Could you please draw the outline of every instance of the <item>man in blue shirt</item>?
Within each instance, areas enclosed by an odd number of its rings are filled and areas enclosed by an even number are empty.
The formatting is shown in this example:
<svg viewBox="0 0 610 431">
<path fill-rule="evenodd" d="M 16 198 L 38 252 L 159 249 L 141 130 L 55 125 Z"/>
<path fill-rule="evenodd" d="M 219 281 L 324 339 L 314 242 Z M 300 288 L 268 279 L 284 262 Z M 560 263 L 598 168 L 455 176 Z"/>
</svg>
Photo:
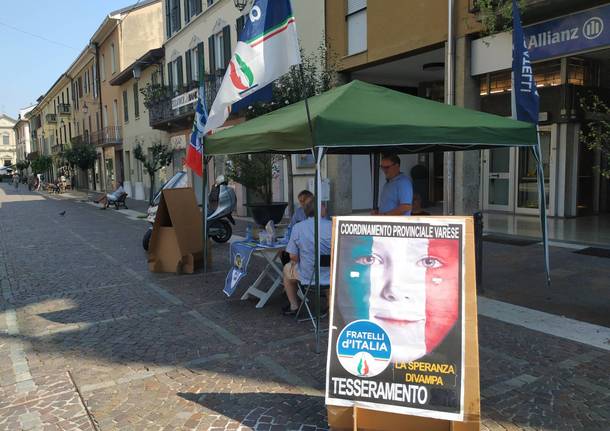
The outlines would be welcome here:
<svg viewBox="0 0 610 431">
<path fill-rule="evenodd" d="M 284 265 L 284 288 L 290 304 L 283 309 L 285 315 L 294 315 L 298 309 L 299 303 L 297 292 L 297 280 L 304 284 L 310 284 L 314 273 L 315 263 L 314 233 L 315 225 L 314 215 L 315 211 L 315 203 L 313 199 L 309 199 L 304 206 L 304 211 L 307 218 L 294 226 L 286 250 L 290 256 L 290 262 Z M 330 255 L 330 250 L 332 223 L 327 218 L 320 218 L 320 255 Z M 329 284 L 329 268 L 320 268 L 320 284 Z"/>
<path fill-rule="evenodd" d="M 386 178 L 386 182 L 383 187 L 381 195 L 379 209 L 372 212 L 375 215 L 411 215 L 413 196 L 413 188 L 411 179 L 400 171 L 400 160 L 398 156 L 394 154 L 389 154 L 382 157 L 380 166 L 383 171 Z"/>
</svg>

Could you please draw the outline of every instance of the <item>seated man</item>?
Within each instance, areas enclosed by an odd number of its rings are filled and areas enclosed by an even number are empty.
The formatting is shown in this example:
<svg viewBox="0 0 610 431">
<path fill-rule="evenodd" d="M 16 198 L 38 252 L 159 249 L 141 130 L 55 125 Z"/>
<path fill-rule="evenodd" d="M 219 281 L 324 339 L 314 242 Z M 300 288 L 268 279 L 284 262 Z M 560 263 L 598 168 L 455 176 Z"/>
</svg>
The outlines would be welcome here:
<svg viewBox="0 0 610 431">
<path fill-rule="evenodd" d="M 304 207 L 307 201 L 313 200 L 314 196 L 309 190 L 302 190 L 298 195 L 299 207 L 296 208 L 288 226 L 288 228 L 292 228 L 296 224 L 306 219 L 304 211 Z"/>
<path fill-rule="evenodd" d="M 99 209 L 105 209 L 107 206 L 109 201 L 115 201 L 125 192 L 123 187 L 123 183 L 124 182 L 120 181 L 117 189 L 113 192 L 109 194 L 106 194 L 101 197 L 93 202 L 102 204 L 102 207 Z"/>
<path fill-rule="evenodd" d="M 299 205 L 295 210 L 293 215 L 287 228 L 289 232 L 297 223 L 298 223 L 306 219 L 304 211 L 304 207 L 308 201 L 314 201 L 314 195 L 310 191 L 305 189 L 301 191 L 298 195 L 298 199 Z M 282 250 L 280 258 L 283 265 L 284 265 L 290 262 L 290 258 L 288 253 Z"/>
<path fill-rule="evenodd" d="M 309 199 L 304 206 L 304 213 L 307 218 L 294 226 L 286 250 L 289 254 L 291 261 L 284 266 L 284 288 L 290 304 L 283 308 L 284 315 L 294 315 L 299 307 L 299 301 L 297 293 L 297 280 L 304 284 L 309 284 L 314 281 L 315 258 L 314 235 L 315 222 L 314 218 L 315 210 L 315 204 L 313 199 Z M 320 255 L 326 255 L 330 254 L 331 233 L 332 223 L 324 217 L 320 219 Z M 321 268 L 320 275 L 320 284 L 329 284 L 330 273 L 329 268 Z"/>
</svg>

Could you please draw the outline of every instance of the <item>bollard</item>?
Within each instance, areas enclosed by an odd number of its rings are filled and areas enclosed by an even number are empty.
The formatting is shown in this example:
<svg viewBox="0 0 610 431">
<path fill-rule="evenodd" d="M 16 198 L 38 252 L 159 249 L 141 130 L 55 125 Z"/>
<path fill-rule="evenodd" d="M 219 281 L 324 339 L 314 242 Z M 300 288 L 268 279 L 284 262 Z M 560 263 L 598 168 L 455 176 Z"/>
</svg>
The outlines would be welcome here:
<svg viewBox="0 0 610 431">
<path fill-rule="evenodd" d="M 476 271 L 476 286 L 477 294 L 483 293 L 482 279 L 483 259 L 483 216 L 482 212 L 478 211 L 473 214 L 474 226 L 475 253 Z"/>
</svg>

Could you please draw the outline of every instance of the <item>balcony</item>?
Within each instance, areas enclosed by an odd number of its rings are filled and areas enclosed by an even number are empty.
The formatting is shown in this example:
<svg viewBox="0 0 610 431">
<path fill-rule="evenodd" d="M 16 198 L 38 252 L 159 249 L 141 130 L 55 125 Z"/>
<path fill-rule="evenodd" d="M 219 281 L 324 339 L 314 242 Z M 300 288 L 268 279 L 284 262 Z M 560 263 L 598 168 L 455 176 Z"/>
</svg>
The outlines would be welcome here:
<svg viewBox="0 0 610 431">
<path fill-rule="evenodd" d="M 122 128 L 119 126 L 115 126 L 113 127 L 106 127 L 98 131 L 91 133 L 91 144 L 97 147 L 101 147 L 113 145 L 119 145 L 123 143 L 122 132 Z"/>
<path fill-rule="evenodd" d="M 173 90 L 168 87 L 162 86 L 150 87 L 145 94 L 145 103 L 149 112 L 149 123 L 152 128 L 169 132 L 173 132 L 190 128 L 193 123 L 195 109 L 197 100 L 196 95 L 193 91 L 197 90 L 199 86 L 198 82 L 193 82 L 177 90 Z M 209 109 L 220 87 L 224 71 L 218 71 L 217 74 L 213 74 L 205 75 L 204 79 L 205 83 L 206 104 Z M 172 108 L 172 101 L 174 101 L 173 105 L 177 107 Z"/>
<path fill-rule="evenodd" d="M 59 115 L 64 116 L 69 116 L 71 112 L 71 108 L 70 104 L 62 103 L 61 103 L 57 105 L 57 108 Z"/>
<path fill-rule="evenodd" d="M 57 124 L 57 115 L 52 113 L 48 114 L 46 114 L 45 118 L 47 123 Z"/>
</svg>

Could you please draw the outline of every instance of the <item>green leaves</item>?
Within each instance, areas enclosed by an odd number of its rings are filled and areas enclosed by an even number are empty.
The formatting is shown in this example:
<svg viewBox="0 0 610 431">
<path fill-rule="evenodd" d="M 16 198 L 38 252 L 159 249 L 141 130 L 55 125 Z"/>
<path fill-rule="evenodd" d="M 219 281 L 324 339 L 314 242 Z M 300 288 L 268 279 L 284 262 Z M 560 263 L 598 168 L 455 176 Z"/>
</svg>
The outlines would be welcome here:
<svg viewBox="0 0 610 431">
<path fill-rule="evenodd" d="M 602 158 L 606 160 L 605 166 L 610 166 L 610 109 L 606 101 L 602 99 L 599 95 L 589 91 L 587 95 L 580 98 L 580 108 L 584 111 L 585 121 L 582 128 L 579 132 L 580 141 L 589 151 L 599 151 Z M 599 164 L 596 168 L 604 178 L 610 178 L 610 168 L 603 168 Z"/>
</svg>

